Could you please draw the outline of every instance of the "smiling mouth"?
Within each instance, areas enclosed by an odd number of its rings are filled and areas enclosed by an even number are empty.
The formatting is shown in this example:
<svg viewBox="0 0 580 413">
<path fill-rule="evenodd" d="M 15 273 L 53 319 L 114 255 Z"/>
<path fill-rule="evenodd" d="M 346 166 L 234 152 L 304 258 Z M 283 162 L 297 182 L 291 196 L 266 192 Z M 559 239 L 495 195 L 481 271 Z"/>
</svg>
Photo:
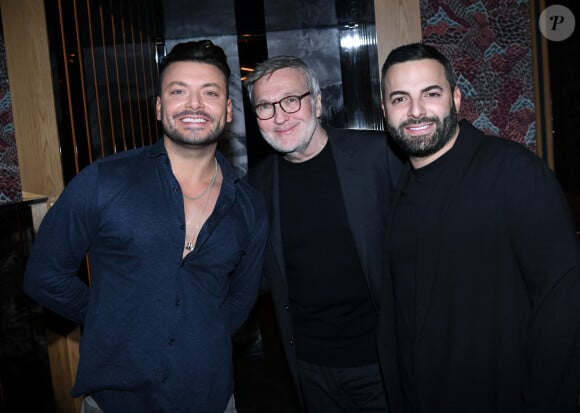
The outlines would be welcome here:
<svg viewBox="0 0 580 413">
<path fill-rule="evenodd" d="M 293 133 L 297 125 L 287 125 L 283 128 L 279 128 L 275 130 L 275 132 L 282 135 L 290 133 Z"/>
<path fill-rule="evenodd" d="M 407 129 L 414 132 L 418 132 L 423 131 L 429 128 L 430 128 L 431 124 L 423 124 L 425 125 L 417 126 L 408 126 Z"/>
<path fill-rule="evenodd" d="M 186 117 L 180 120 L 183 122 L 186 123 L 206 123 L 207 121 L 206 119 L 194 117 Z"/>
</svg>

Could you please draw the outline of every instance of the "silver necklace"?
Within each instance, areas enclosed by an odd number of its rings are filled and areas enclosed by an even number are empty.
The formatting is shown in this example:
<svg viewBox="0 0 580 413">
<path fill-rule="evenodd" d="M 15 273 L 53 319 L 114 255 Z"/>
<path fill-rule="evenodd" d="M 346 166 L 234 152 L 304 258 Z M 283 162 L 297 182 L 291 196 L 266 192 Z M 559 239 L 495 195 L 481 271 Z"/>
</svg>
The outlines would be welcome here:
<svg viewBox="0 0 580 413">
<path fill-rule="evenodd" d="M 194 248 L 194 241 L 199 233 L 199 230 L 209 202 L 210 197 L 209 195 L 206 199 L 198 221 L 194 229 L 195 229 L 194 236 L 191 240 L 187 241 L 186 240 L 185 246 L 184 248 L 189 251 L 192 251 Z M 213 186 L 213 184 L 209 187 Z"/>
<path fill-rule="evenodd" d="M 197 200 L 201 198 L 212 188 L 215 183 L 217 175 L 218 169 L 218 165 L 217 160 L 218 159 L 214 158 L 214 170 L 213 175 L 209 184 L 201 193 L 195 196 L 189 196 L 183 193 L 183 197 L 188 200 L 193 201 Z"/>
<path fill-rule="evenodd" d="M 194 228 L 194 233 L 192 239 L 186 242 L 184 248 L 189 251 L 191 251 L 195 248 L 194 242 L 196 239 L 200 229 L 202 221 L 209 203 L 210 197 L 211 196 L 207 196 L 204 203 L 200 216 L 197 223 Z M 217 163 L 217 159 L 213 158 L 215 159 L 215 164 L 214 173 L 208 186 L 202 193 L 194 197 L 189 197 L 184 194 L 184 197 L 189 200 L 195 200 L 199 199 L 209 192 L 214 185 L 216 180 L 218 170 Z"/>
</svg>

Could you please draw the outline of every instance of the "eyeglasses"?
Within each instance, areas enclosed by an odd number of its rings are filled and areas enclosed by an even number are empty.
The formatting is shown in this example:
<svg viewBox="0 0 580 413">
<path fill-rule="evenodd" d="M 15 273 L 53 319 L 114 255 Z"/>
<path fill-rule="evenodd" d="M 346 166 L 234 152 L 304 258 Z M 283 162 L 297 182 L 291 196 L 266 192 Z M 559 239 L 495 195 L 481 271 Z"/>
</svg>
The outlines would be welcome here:
<svg viewBox="0 0 580 413">
<path fill-rule="evenodd" d="M 254 108 L 257 118 L 261 120 L 267 120 L 273 118 L 275 114 L 275 105 L 278 104 L 282 110 L 288 114 L 298 112 L 301 108 L 301 100 L 305 97 L 311 94 L 311 92 L 307 92 L 303 94 L 298 96 L 288 96 L 276 102 L 266 102 L 257 104 Z"/>
</svg>

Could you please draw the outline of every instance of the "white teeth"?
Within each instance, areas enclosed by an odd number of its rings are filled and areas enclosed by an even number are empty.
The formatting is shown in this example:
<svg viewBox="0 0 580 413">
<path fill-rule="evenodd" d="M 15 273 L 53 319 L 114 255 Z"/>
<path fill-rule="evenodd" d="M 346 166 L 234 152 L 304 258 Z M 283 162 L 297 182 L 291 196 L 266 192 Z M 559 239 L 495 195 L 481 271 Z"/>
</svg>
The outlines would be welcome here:
<svg viewBox="0 0 580 413">
<path fill-rule="evenodd" d="M 417 131 L 423 130 L 428 128 L 430 126 L 428 125 L 422 125 L 424 126 L 416 127 L 409 127 L 410 130 Z"/>
<path fill-rule="evenodd" d="M 206 122 L 206 120 L 199 118 L 193 118 L 187 117 L 189 118 L 183 118 L 182 121 L 188 123 L 202 123 Z"/>
</svg>

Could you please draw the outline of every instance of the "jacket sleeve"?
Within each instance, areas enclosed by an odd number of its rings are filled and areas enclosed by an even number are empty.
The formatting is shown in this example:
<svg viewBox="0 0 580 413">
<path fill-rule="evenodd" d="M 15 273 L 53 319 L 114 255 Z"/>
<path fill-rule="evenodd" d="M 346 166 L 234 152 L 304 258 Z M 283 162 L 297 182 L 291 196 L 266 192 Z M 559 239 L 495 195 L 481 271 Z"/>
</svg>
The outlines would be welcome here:
<svg viewBox="0 0 580 413">
<path fill-rule="evenodd" d="M 247 248 L 235 272 L 230 279 L 230 309 L 232 316 L 231 324 L 232 336 L 240 328 L 247 318 L 256 301 L 262 277 L 264 258 L 265 246 L 268 233 L 268 218 L 265 206 L 262 200 L 256 209 L 254 222 L 250 229 L 250 240 Z"/>
<path fill-rule="evenodd" d="M 88 249 L 92 234 L 98 221 L 94 215 L 95 191 L 95 168 L 87 168 L 73 179 L 47 213 L 40 226 L 25 268 L 23 287 L 25 293 L 43 306 L 67 319 L 79 324 L 84 322 L 89 300 L 89 287 L 78 275 L 78 271 Z"/>
<path fill-rule="evenodd" d="M 270 193 L 272 184 L 271 179 L 271 172 L 269 177 L 266 174 L 265 162 L 260 162 L 257 166 L 250 168 L 244 178 L 248 183 L 264 196 L 268 206 L 271 202 L 271 195 Z M 262 273 L 259 291 L 259 295 L 269 294 L 271 290 L 271 286 L 264 267 Z M 268 158 L 266 162 L 271 162 Z M 267 189 L 267 185 L 269 185 L 269 189 Z M 265 247 L 267 251 L 269 247 Z"/>
<path fill-rule="evenodd" d="M 580 299 L 579 244 L 567 202 L 555 177 L 542 160 L 534 157 L 513 158 L 514 178 L 508 195 L 512 239 L 532 309 L 532 318 L 526 336 L 527 340 L 526 351 L 527 373 L 524 398 L 525 412 L 578 412 L 578 397 L 580 390 Z"/>
</svg>

